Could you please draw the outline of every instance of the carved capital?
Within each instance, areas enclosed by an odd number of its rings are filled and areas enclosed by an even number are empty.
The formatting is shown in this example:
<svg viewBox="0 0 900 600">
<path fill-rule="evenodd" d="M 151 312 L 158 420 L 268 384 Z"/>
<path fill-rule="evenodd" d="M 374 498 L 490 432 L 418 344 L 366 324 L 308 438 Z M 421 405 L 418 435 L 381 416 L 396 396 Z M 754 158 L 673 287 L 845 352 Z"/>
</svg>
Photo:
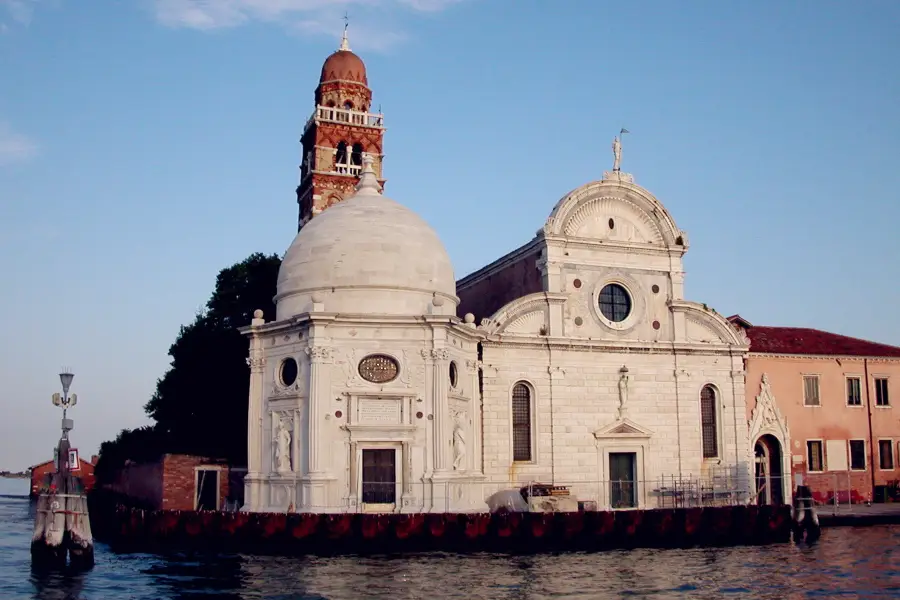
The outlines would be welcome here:
<svg viewBox="0 0 900 600">
<path fill-rule="evenodd" d="M 445 361 L 449 359 L 449 350 L 442 348 L 437 349 L 431 349 L 431 358 L 436 361 Z"/>
<path fill-rule="evenodd" d="M 466 360 L 465 365 L 466 365 L 466 369 L 468 373 L 473 374 L 476 372 L 479 365 L 478 361 L 474 360 Z"/>
<path fill-rule="evenodd" d="M 251 356 L 245 359 L 246 364 L 249 366 L 252 372 L 260 372 L 264 369 L 265 365 L 265 358 L 260 356 L 255 357 Z"/>
<path fill-rule="evenodd" d="M 312 362 L 319 363 L 329 361 L 332 355 L 331 348 L 324 346 L 310 346 L 305 349 L 305 351 L 310 358 Z"/>
</svg>

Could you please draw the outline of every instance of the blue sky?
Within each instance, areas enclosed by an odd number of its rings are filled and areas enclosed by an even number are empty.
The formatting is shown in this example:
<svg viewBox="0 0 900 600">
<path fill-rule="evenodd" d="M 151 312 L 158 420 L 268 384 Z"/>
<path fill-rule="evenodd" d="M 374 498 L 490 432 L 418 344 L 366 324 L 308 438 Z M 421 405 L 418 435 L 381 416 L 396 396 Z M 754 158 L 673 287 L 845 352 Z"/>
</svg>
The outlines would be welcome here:
<svg viewBox="0 0 900 600">
<path fill-rule="evenodd" d="M 219 270 L 255 251 L 283 253 L 295 235 L 298 138 L 311 110 L 321 62 L 337 47 L 345 9 L 350 15 L 350 42 L 366 62 L 375 101 L 386 113 L 386 192 L 436 226 L 461 277 L 531 238 L 560 197 L 611 167 L 610 141 L 621 127 L 627 127 L 622 166 L 665 204 L 693 244 L 685 259 L 687 297 L 758 324 L 810 326 L 898 345 L 900 178 L 900 37 L 900 2 L 792 2 L 452 0 L 146 0 L 111 2 L 63 0 L 0 0 L 0 265 L 6 277 L 0 304 L 5 320 L 0 378 L 0 468 L 21 468 L 49 457 L 61 416 L 49 402 L 63 364 L 76 372 L 75 443 L 86 456 L 120 429 L 146 423 L 142 408 L 169 363 L 166 353 L 178 330 L 207 299 Z"/>
</svg>

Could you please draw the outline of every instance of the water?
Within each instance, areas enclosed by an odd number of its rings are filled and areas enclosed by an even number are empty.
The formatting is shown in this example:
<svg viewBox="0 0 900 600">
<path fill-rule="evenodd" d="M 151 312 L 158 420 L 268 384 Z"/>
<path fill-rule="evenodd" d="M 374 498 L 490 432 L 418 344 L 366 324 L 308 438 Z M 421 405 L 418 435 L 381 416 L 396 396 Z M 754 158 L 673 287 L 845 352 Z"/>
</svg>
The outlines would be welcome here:
<svg viewBox="0 0 900 600">
<path fill-rule="evenodd" d="M 114 554 L 102 545 L 96 546 L 96 568 L 83 575 L 38 576 L 30 571 L 29 545 L 34 510 L 27 499 L 28 481 L 0 479 L 0 597 L 4 600 L 32 599 L 53 600 L 133 599 L 138 600 L 243 599 L 427 599 L 444 598 L 510 600 L 631 598 L 636 597 L 673 598 L 861 598 L 900 597 L 900 526 L 825 529 L 820 542 L 811 547 L 785 545 L 721 549 L 657 550 L 515 557 L 489 554 L 465 556 L 434 554 L 400 557 L 306 559 L 269 557 Z"/>
</svg>

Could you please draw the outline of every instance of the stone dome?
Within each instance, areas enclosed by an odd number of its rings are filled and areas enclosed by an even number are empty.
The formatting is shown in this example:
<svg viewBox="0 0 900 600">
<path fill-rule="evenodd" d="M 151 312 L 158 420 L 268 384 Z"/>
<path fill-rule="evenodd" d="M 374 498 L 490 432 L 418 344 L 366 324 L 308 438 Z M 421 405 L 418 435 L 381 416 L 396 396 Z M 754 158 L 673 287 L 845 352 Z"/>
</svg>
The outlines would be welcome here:
<svg viewBox="0 0 900 600">
<path fill-rule="evenodd" d="M 324 63 L 322 69 L 320 79 L 320 83 L 331 81 L 352 81 L 368 87 L 366 68 L 361 58 L 348 49 L 340 49 L 329 56 Z"/>
<path fill-rule="evenodd" d="M 413 211 L 382 195 L 372 167 L 372 159 L 367 155 L 364 160 L 364 169 L 355 195 L 328 208 L 304 225 L 285 254 L 277 277 L 276 318 L 280 321 L 302 313 L 317 311 L 363 314 L 411 315 L 455 315 L 458 302 L 453 267 L 445 248 L 434 230 Z"/>
</svg>

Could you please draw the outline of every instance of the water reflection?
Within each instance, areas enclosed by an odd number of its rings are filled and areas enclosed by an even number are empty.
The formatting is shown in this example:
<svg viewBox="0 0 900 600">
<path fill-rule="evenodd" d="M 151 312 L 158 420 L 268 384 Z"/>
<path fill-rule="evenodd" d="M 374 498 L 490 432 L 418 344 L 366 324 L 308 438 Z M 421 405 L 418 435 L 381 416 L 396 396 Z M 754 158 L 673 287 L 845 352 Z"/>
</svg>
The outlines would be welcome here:
<svg viewBox="0 0 900 600">
<path fill-rule="evenodd" d="M 382 557 L 300 558 L 227 555 L 168 554 L 113 554 L 100 544 L 96 550 L 96 567 L 88 573 L 43 573 L 30 570 L 29 548 L 33 509 L 25 498 L 0 498 L 0 599 L 32 598 L 42 600 L 92 600 L 130 598 L 137 600 L 195 600 L 201 598 L 235 600 L 450 599 L 454 598 L 503 600 L 592 599 L 636 597 L 708 599 L 731 598 L 785 599 L 841 596 L 871 598 L 900 596 L 900 563 L 896 549 L 900 540 L 900 527 L 847 528 L 826 530 L 814 546 L 783 544 L 778 546 L 683 550 L 641 550 L 613 552 L 515 556 L 487 554 L 462 556 L 440 553 Z"/>
</svg>

